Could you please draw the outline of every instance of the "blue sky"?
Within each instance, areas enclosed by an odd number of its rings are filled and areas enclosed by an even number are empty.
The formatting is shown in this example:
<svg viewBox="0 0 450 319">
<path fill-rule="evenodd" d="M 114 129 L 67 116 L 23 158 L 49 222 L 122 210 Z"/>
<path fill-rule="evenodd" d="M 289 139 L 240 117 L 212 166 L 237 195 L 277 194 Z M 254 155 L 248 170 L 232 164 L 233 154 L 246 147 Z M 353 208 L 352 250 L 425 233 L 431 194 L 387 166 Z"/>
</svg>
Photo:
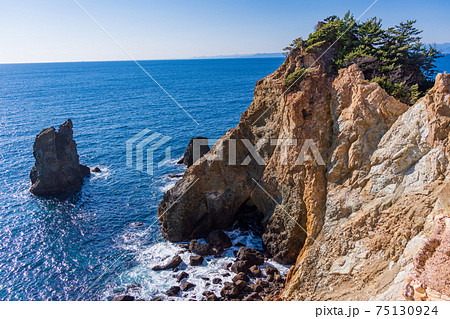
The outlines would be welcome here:
<svg viewBox="0 0 450 319">
<path fill-rule="evenodd" d="M 358 17 L 374 0 L 342 1 L 333 0 L 297 1 L 279 0 L 275 1 L 253 0 L 206 1 L 194 0 L 175 1 L 129 0 L 78 0 L 135 59 L 174 59 L 227 54 L 241 54 L 263 52 L 278 52 L 294 38 L 301 36 L 306 37 L 312 30 L 317 21 L 334 14 L 343 15 L 348 9 Z M 23 62 L 115 60 L 130 60 L 127 55 L 71 0 L 0 0 L 0 63 Z M 417 26 L 424 30 L 423 37 L 424 42 L 450 42 L 450 0 L 421 1 L 415 0 L 379 0 L 361 20 L 374 16 L 382 18 L 386 27 L 408 19 L 418 19 Z"/>
</svg>

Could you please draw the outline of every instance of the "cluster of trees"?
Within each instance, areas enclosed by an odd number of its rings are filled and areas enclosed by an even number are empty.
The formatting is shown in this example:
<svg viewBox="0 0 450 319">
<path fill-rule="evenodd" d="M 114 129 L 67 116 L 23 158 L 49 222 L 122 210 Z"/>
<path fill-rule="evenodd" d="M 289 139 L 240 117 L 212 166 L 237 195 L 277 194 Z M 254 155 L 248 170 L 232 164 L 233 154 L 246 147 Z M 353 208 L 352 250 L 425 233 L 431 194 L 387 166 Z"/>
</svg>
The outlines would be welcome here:
<svg viewBox="0 0 450 319">
<path fill-rule="evenodd" d="M 343 18 L 331 16 L 318 23 L 315 32 L 311 33 L 306 41 L 301 38 L 295 39 L 290 45 L 284 49 L 287 53 L 300 46 L 304 47 L 306 52 L 322 51 L 327 49 L 334 56 L 330 72 L 335 72 L 339 69 L 357 62 L 365 75 L 366 79 L 377 82 L 390 94 L 403 102 L 412 104 L 432 86 L 435 69 L 435 60 L 443 55 L 434 46 L 422 44 L 420 34 L 423 32 L 415 27 L 416 20 L 403 22 L 393 27 L 383 29 L 381 19 L 373 18 L 363 22 L 358 22 L 349 11 Z"/>
</svg>

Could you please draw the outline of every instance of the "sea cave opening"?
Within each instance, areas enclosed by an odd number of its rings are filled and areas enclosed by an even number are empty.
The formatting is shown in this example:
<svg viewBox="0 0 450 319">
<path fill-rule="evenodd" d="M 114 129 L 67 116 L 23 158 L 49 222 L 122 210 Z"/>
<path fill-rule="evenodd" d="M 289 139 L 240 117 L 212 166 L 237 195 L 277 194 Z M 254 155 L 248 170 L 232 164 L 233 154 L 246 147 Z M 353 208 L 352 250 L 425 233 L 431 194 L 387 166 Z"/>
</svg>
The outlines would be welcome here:
<svg viewBox="0 0 450 319">
<path fill-rule="evenodd" d="M 256 235 L 261 237 L 263 229 L 262 222 L 264 217 L 263 213 L 258 210 L 256 206 L 252 203 L 251 199 L 247 199 L 244 203 L 241 204 L 236 213 L 234 227 L 239 229 L 252 231 Z"/>
</svg>

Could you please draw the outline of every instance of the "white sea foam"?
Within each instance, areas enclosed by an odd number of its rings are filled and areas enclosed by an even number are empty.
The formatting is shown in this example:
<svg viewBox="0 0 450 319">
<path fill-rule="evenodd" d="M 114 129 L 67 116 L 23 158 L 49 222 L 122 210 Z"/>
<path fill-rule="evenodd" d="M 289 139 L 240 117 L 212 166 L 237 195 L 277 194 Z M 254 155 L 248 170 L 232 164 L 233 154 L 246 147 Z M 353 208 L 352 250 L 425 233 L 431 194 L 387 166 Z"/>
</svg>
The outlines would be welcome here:
<svg viewBox="0 0 450 319">
<path fill-rule="evenodd" d="M 166 192 L 175 186 L 175 185 L 178 180 L 177 179 L 173 179 L 175 180 L 172 180 L 163 186 L 159 188 L 160 191 L 164 193 Z"/>
<path fill-rule="evenodd" d="M 136 260 L 137 265 L 131 269 L 120 274 L 116 285 L 108 287 L 104 294 L 103 298 L 107 299 L 117 295 L 126 293 L 142 299 L 149 300 L 159 296 L 166 300 L 203 300 L 203 291 L 210 291 L 219 296 L 224 282 L 231 282 L 235 274 L 228 270 L 223 269 L 224 265 L 233 262 L 235 259 L 233 251 L 240 249 L 235 245 L 239 243 L 257 249 L 261 249 L 261 239 L 248 232 L 238 230 L 234 230 L 227 233 L 232 241 L 234 246 L 225 250 L 224 254 L 220 257 L 207 256 L 201 266 L 189 266 L 190 256 L 195 255 L 188 251 L 180 248 L 178 244 L 171 243 L 167 241 L 161 241 L 149 246 L 137 249 Z M 177 281 L 177 277 L 183 271 L 190 275 L 186 280 L 196 286 L 190 290 L 182 293 L 177 297 L 169 297 L 164 294 L 170 287 L 181 285 Z M 183 262 L 178 268 L 178 272 L 173 272 L 172 270 L 154 271 L 151 268 L 157 265 L 163 265 L 167 263 L 177 254 L 182 258 Z M 279 264 L 272 260 L 268 260 L 261 268 L 264 274 L 266 265 L 271 265 L 276 267 L 285 276 L 288 271 L 288 267 Z M 127 249 L 135 249 L 140 245 L 133 245 L 127 238 L 126 243 Z M 220 278 L 222 283 L 216 284 L 211 283 L 214 278 Z M 252 279 L 253 283 L 257 279 Z"/>
<path fill-rule="evenodd" d="M 95 166 L 99 168 L 100 168 L 101 172 L 92 172 L 91 170 L 91 176 L 90 180 L 93 181 L 101 179 L 107 180 L 113 173 L 112 169 L 106 166 Z"/>
<path fill-rule="evenodd" d="M 166 300 L 203 300 L 203 292 L 210 291 L 219 296 L 224 282 L 231 282 L 236 273 L 224 269 L 224 265 L 235 261 L 234 251 L 238 251 L 241 246 L 246 246 L 259 250 L 263 250 L 261 238 L 248 231 L 244 231 L 237 229 L 226 232 L 234 245 L 225 250 L 221 257 L 206 256 L 202 266 L 189 266 L 190 256 L 195 255 L 184 249 L 180 248 L 179 244 L 172 243 L 161 239 L 156 224 L 154 230 L 149 230 L 144 226 L 130 225 L 117 241 L 120 249 L 128 251 L 134 255 L 135 265 L 131 268 L 118 273 L 117 281 L 111 284 L 105 289 L 102 298 L 109 299 L 118 295 L 129 294 L 139 299 L 150 300 L 159 296 Z M 177 297 L 169 297 L 164 294 L 170 287 L 181 285 L 177 282 L 177 278 L 182 271 L 190 274 L 186 280 L 196 286 L 190 290 L 182 293 Z M 182 258 L 183 262 L 175 273 L 171 270 L 153 271 L 152 267 L 166 264 L 177 254 Z M 163 185 L 158 189 L 164 193 L 174 186 L 178 180 L 163 175 L 156 181 L 155 185 Z M 287 275 L 289 268 L 270 259 L 260 267 L 264 275 L 266 265 L 271 265 L 277 268 L 283 276 Z M 222 282 L 218 284 L 212 283 L 214 278 L 219 278 Z M 159 242 L 148 245 L 148 241 L 153 241 L 159 237 Z M 253 283 L 258 279 L 252 279 Z M 199 241 L 205 243 L 204 239 Z"/>
</svg>

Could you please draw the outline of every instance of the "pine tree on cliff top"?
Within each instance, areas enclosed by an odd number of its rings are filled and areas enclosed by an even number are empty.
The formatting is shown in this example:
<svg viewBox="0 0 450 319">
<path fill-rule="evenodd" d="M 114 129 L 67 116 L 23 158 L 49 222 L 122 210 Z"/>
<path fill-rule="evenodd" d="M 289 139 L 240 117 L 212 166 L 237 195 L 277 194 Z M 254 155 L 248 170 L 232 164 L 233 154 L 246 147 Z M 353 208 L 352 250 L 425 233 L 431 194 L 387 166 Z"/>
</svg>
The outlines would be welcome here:
<svg viewBox="0 0 450 319">
<path fill-rule="evenodd" d="M 331 16 L 318 23 L 315 31 L 311 33 L 306 41 L 301 38 L 295 39 L 291 45 L 283 49 L 288 53 L 302 45 L 306 53 L 323 51 L 332 45 L 333 62 L 329 72 L 334 73 L 341 68 L 357 63 L 367 79 L 379 83 L 389 94 L 406 103 L 412 104 L 433 85 L 433 77 L 435 73 L 435 60 L 443 55 L 434 46 L 422 44 L 420 35 L 422 31 L 414 27 L 416 20 L 407 21 L 384 30 L 382 26 L 382 20 L 375 17 L 364 22 L 357 22 L 348 11 L 343 18 Z"/>
</svg>

